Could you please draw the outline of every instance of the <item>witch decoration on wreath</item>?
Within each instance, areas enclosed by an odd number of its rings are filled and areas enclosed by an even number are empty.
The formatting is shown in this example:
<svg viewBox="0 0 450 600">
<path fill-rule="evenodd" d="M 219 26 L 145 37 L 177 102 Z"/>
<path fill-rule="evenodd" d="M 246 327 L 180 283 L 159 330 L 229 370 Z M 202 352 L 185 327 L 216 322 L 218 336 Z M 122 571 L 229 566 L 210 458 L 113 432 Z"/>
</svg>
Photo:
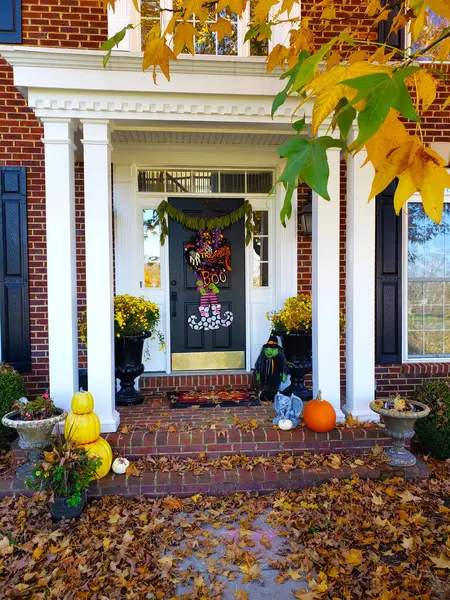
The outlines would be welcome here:
<svg viewBox="0 0 450 600">
<path fill-rule="evenodd" d="M 224 236 L 221 229 L 216 228 L 209 230 L 200 230 L 191 237 L 184 247 L 185 261 L 189 269 L 193 270 L 197 276 L 196 285 L 201 297 L 199 308 L 200 319 L 195 315 L 188 316 L 188 325 L 195 330 L 215 330 L 221 327 L 229 327 L 234 319 L 232 311 L 226 311 L 222 318 L 220 305 L 217 297 L 220 291 L 218 285 L 228 282 L 228 275 L 231 271 L 231 249 L 229 241 Z"/>
</svg>

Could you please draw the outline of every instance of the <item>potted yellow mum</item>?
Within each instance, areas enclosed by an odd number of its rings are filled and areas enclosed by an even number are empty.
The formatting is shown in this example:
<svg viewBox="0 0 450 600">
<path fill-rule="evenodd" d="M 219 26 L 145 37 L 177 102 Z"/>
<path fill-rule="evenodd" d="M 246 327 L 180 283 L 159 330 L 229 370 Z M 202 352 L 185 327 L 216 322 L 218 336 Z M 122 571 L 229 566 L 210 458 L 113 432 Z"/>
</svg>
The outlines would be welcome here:
<svg viewBox="0 0 450 600">
<path fill-rule="evenodd" d="M 115 296 L 114 301 L 115 364 L 115 373 L 120 382 L 120 389 L 116 394 L 116 405 L 139 404 L 143 402 L 143 396 L 136 390 L 134 382 L 136 377 L 142 374 L 144 370 L 142 359 L 144 342 L 148 338 L 159 339 L 161 351 L 165 346 L 164 337 L 158 328 L 160 320 L 160 308 L 154 303 L 146 300 L 142 297 L 136 297 L 125 294 Z M 79 320 L 79 327 L 81 340 L 86 344 L 87 334 L 86 314 L 84 311 Z"/>
<path fill-rule="evenodd" d="M 115 372 L 120 381 L 120 389 L 116 394 L 116 405 L 138 404 L 143 402 L 143 396 L 136 390 L 134 382 L 135 378 L 142 374 L 144 370 L 142 359 L 144 341 L 148 338 L 158 338 L 160 343 L 160 351 L 165 347 L 164 337 L 158 329 L 160 318 L 160 308 L 154 303 L 146 300 L 142 297 L 134 297 L 126 294 L 115 296 L 114 301 L 115 360 Z"/>
<path fill-rule="evenodd" d="M 313 392 L 304 385 L 304 376 L 312 370 L 312 338 L 311 334 L 312 316 L 312 303 L 310 295 L 300 294 L 287 299 L 284 304 L 284 308 L 277 312 L 273 311 L 267 314 L 273 332 L 282 338 L 283 349 L 288 363 L 291 379 L 291 384 L 283 393 L 288 395 L 293 393 L 305 401 L 312 400 Z"/>
</svg>

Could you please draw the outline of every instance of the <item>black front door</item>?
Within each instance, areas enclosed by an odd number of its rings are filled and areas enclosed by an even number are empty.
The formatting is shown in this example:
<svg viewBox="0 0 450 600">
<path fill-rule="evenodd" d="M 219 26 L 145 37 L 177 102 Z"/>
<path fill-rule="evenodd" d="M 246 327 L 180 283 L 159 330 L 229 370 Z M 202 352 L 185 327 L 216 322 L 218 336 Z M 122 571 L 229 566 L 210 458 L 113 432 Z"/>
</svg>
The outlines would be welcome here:
<svg viewBox="0 0 450 600">
<path fill-rule="evenodd" d="M 240 369 L 245 368 L 245 245 L 244 220 L 223 229 L 224 242 L 228 242 L 231 267 L 219 281 L 216 275 L 213 281 L 218 289 L 218 294 L 208 288 L 209 278 L 207 271 L 203 277 L 190 267 L 186 249 L 196 232 L 188 229 L 174 220 L 169 221 L 170 302 L 172 371 Z M 209 219 L 232 212 L 244 204 L 242 199 L 231 199 L 175 198 L 168 200 L 172 205 L 186 215 Z"/>
</svg>

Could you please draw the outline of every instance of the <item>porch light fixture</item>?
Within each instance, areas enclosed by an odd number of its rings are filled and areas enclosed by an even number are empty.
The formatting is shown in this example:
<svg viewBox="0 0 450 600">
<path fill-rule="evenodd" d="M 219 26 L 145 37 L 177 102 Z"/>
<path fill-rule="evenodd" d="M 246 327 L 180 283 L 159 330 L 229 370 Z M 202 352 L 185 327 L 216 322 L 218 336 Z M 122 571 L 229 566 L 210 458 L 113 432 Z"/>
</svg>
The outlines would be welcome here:
<svg viewBox="0 0 450 600">
<path fill-rule="evenodd" d="M 299 214 L 300 220 L 300 226 L 302 231 L 304 235 L 312 235 L 312 192 L 310 189 L 307 202 Z"/>
</svg>

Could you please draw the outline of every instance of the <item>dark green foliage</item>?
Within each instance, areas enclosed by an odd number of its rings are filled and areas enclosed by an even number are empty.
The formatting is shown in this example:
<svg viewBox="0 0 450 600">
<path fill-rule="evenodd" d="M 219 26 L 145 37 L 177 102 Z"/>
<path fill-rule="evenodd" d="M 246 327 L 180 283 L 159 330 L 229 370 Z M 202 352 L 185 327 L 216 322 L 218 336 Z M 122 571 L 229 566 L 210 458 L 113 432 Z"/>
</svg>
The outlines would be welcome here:
<svg viewBox="0 0 450 600">
<path fill-rule="evenodd" d="M 27 390 L 20 374 L 15 371 L 12 367 L 4 363 L 0 363 L 0 449 L 9 445 L 15 434 L 15 432 L 9 428 L 5 427 L 1 424 L 1 418 L 7 413 L 13 410 L 13 404 L 22 397 L 27 395 Z"/>
<path fill-rule="evenodd" d="M 430 380 L 421 385 L 416 391 L 414 395 L 414 400 L 420 401 L 430 407 L 431 411 L 430 415 L 424 419 L 417 420 L 415 427 L 416 434 L 425 452 L 429 453 L 434 457 L 442 460 L 450 458 L 450 379 L 444 380 Z"/>
</svg>

